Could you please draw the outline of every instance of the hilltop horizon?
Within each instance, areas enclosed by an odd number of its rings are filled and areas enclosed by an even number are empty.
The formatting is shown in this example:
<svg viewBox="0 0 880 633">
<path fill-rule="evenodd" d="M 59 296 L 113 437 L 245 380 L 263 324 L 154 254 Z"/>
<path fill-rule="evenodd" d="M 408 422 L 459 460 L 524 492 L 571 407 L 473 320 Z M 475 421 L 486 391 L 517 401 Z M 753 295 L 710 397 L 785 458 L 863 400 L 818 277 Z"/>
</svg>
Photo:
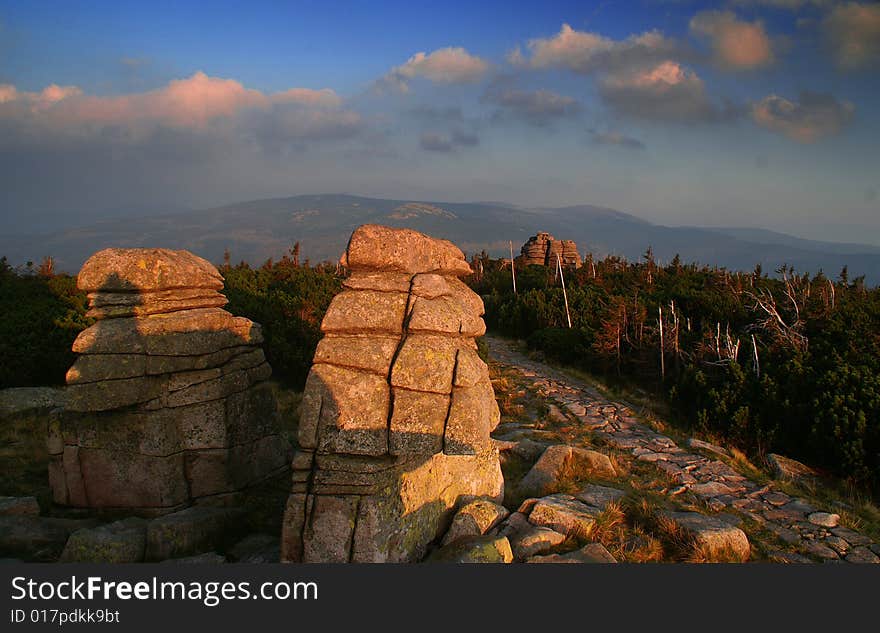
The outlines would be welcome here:
<svg viewBox="0 0 880 633">
<path fill-rule="evenodd" d="M 185 249 L 218 263 L 229 250 L 233 260 L 258 265 L 270 258 L 280 258 L 298 241 L 302 257 L 314 262 L 336 260 L 345 248 L 346 235 L 359 224 L 373 223 L 412 228 L 453 241 L 470 255 L 484 250 L 493 256 L 507 256 L 512 241 L 516 254 L 527 239 L 542 230 L 560 239 L 574 239 L 583 258 L 588 252 L 600 258 L 611 254 L 638 261 L 650 247 L 659 261 L 669 261 L 677 254 L 686 262 L 750 271 L 759 263 L 768 274 L 785 264 L 801 272 L 823 272 L 833 277 L 846 265 L 852 277 L 864 274 L 869 284 L 880 283 L 880 245 L 811 240 L 763 228 L 674 226 L 657 225 L 627 212 L 587 204 L 558 207 L 517 205 L 505 202 L 444 202 L 432 200 L 374 198 L 349 194 L 315 194 L 243 201 L 211 208 L 122 218 L 107 218 L 71 228 L 37 234 L 0 236 L 0 251 L 14 266 L 52 256 L 59 269 L 74 273 L 90 254 L 105 247 L 161 247 Z"/>
</svg>

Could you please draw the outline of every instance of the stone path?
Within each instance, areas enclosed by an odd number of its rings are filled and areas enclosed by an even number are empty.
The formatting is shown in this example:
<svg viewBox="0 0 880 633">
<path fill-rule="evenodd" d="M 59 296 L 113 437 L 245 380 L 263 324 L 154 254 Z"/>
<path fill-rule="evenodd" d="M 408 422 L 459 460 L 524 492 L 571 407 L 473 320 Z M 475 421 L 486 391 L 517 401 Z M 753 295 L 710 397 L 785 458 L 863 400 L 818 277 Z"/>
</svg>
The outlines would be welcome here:
<svg viewBox="0 0 880 633">
<path fill-rule="evenodd" d="M 695 440 L 689 440 L 690 450 L 679 447 L 674 441 L 643 424 L 627 406 L 607 399 L 588 386 L 543 363 L 532 360 L 519 352 L 510 341 L 486 335 L 492 358 L 503 368 L 517 371 L 543 399 L 555 401 L 600 438 L 616 449 L 629 452 L 638 460 L 651 463 L 667 474 L 676 485 L 666 491 L 673 496 L 689 492 L 703 499 L 710 510 L 740 513 L 762 526 L 807 556 L 781 551 L 770 557 L 785 562 L 811 562 L 815 560 L 834 562 L 880 563 L 880 546 L 864 535 L 838 524 L 838 515 L 813 506 L 804 499 L 792 497 L 769 486 L 759 486 L 724 462 L 695 452 L 700 451 L 712 454 L 725 449 Z"/>
</svg>

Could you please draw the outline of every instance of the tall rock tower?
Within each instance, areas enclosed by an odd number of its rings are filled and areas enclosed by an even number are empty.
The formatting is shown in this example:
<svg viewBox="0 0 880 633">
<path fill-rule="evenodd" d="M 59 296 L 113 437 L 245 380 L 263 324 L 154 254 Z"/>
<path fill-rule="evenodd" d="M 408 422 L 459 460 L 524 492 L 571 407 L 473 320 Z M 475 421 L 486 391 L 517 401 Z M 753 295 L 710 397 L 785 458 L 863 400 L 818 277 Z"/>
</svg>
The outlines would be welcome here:
<svg viewBox="0 0 880 633">
<path fill-rule="evenodd" d="M 310 562 L 407 562 L 421 559 L 429 543 L 443 533 L 455 506 L 479 496 L 500 500 L 504 491 L 497 451 L 488 436 L 500 419 L 486 364 L 478 356 L 474 338 L 485 333 L 482 300 L 457 277 L 471 272 L 460 250 L 451 243 L 412 231 L 365 224 L 354 232 L 341 261 L 352 273 L 329 307 L 321 326 L 325 336 L 318 345 L 304 392 L 297 453 L 294 458 L 293 484 L 282 531 L 282 560 Z"/>
<path fill-rule="evenodd" d="M 521 255 L 516 259 L 523 265 L 541 265 L 555 267 L 557 263 L 556 257 L 559 256 L 563 266 L 571 266 L 577 268 L 583 265 L 574 240 L 557 240 L 547 232 L 540 232 L 528 240 L 521 248 Z"/>
</svg>

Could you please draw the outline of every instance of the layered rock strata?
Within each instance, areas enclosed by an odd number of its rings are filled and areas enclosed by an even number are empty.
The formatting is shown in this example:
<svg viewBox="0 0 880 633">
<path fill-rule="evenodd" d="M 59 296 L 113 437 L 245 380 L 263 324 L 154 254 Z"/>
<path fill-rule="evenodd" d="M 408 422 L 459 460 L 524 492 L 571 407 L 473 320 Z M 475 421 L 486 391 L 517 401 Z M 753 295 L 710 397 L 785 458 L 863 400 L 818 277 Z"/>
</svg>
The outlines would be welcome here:
<svg viewBox="0 0 880 633">
<path fill-rule="evenodd" d="M 224 283 L 218 271 L 208 262 L 187 252 L 162 249 L 106 249 L 90 257 L 78 275 L 78 287 L 88 292 L 89 313 L 97 322 L 79 335 L 72 348 L 79 356 L 67 374 L 68 405 L 51 418 L 49 427 L 50 479 L 55 503 L 78 507 L 127 509 L 147 514 L 160 514 L 200 501 L 218 501 L 286 467 L 288 447 L 277 431 L 277 405 L 266 381 L 272 373 L 260 346 L 262 337 L 259 325 L 221 309 L 228 300 L 219 292 Z"/>
<path fill-rule="evenodd" d="M 421 559 L 430 543 L 443 533 L 456 506 L 478 497 L 501 498 L 504 488 L 496 450 L 488 435 L 500 418 L 486 364 L 478 357 L 475 338 L 485 333 L 482 300 L 457 277 L 471 272 L 460 250 L 448 241 L 434 239 L 410 230 L 364 225 L 354 232 L 341 262 L 351 272 L 341 293 L 333 299 L 321 325 L 324 337 L 319 343 L 304 391 L 297 452 L 293 462 L 293 484 L 282 531 L 282 560 L 312 562 L 401 562 Z"/>
<path fill-rule="evenodd" d="M 557 262 L 557 254 L 560 258 L 563 266 L 580 267 L 582 262 L 577 250 L 576 243 L 572 240 L 557 240 L 547 232 L 540 232 L 536 235 L 531 237 L 521 248 L 521 255 L 516 260 L 522 265 L 534 264 L 555 267 Z"/>
</svg>

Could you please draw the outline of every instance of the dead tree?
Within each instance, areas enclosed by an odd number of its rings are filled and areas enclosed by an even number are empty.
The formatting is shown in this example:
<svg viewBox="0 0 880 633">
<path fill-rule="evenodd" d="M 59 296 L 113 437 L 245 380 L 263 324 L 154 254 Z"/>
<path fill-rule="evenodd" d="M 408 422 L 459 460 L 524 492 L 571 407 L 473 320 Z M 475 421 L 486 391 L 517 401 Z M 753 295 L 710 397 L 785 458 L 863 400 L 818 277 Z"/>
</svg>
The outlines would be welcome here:
<svg viewBox="0 0 880 633">
<path fill-rule="evenodd" d="M 808 348 L 808 339 L 804 333 L 805 323 L 802 317 L 802 308 L 806 303 L 806 292 L 803 280 L 796 277 L 789 277 L 787 268 L 783 268 L 783 296 L 788 309 L 780 305 L 771 291 L 766 288 L 761 288 L 756 292 L 745 293 L 752 301 L 751 308 L 764 316 L 749 328 L 767 332 L 783 345 L 789 346 L 801 352 L 805 352 Z"/>
</svg>

